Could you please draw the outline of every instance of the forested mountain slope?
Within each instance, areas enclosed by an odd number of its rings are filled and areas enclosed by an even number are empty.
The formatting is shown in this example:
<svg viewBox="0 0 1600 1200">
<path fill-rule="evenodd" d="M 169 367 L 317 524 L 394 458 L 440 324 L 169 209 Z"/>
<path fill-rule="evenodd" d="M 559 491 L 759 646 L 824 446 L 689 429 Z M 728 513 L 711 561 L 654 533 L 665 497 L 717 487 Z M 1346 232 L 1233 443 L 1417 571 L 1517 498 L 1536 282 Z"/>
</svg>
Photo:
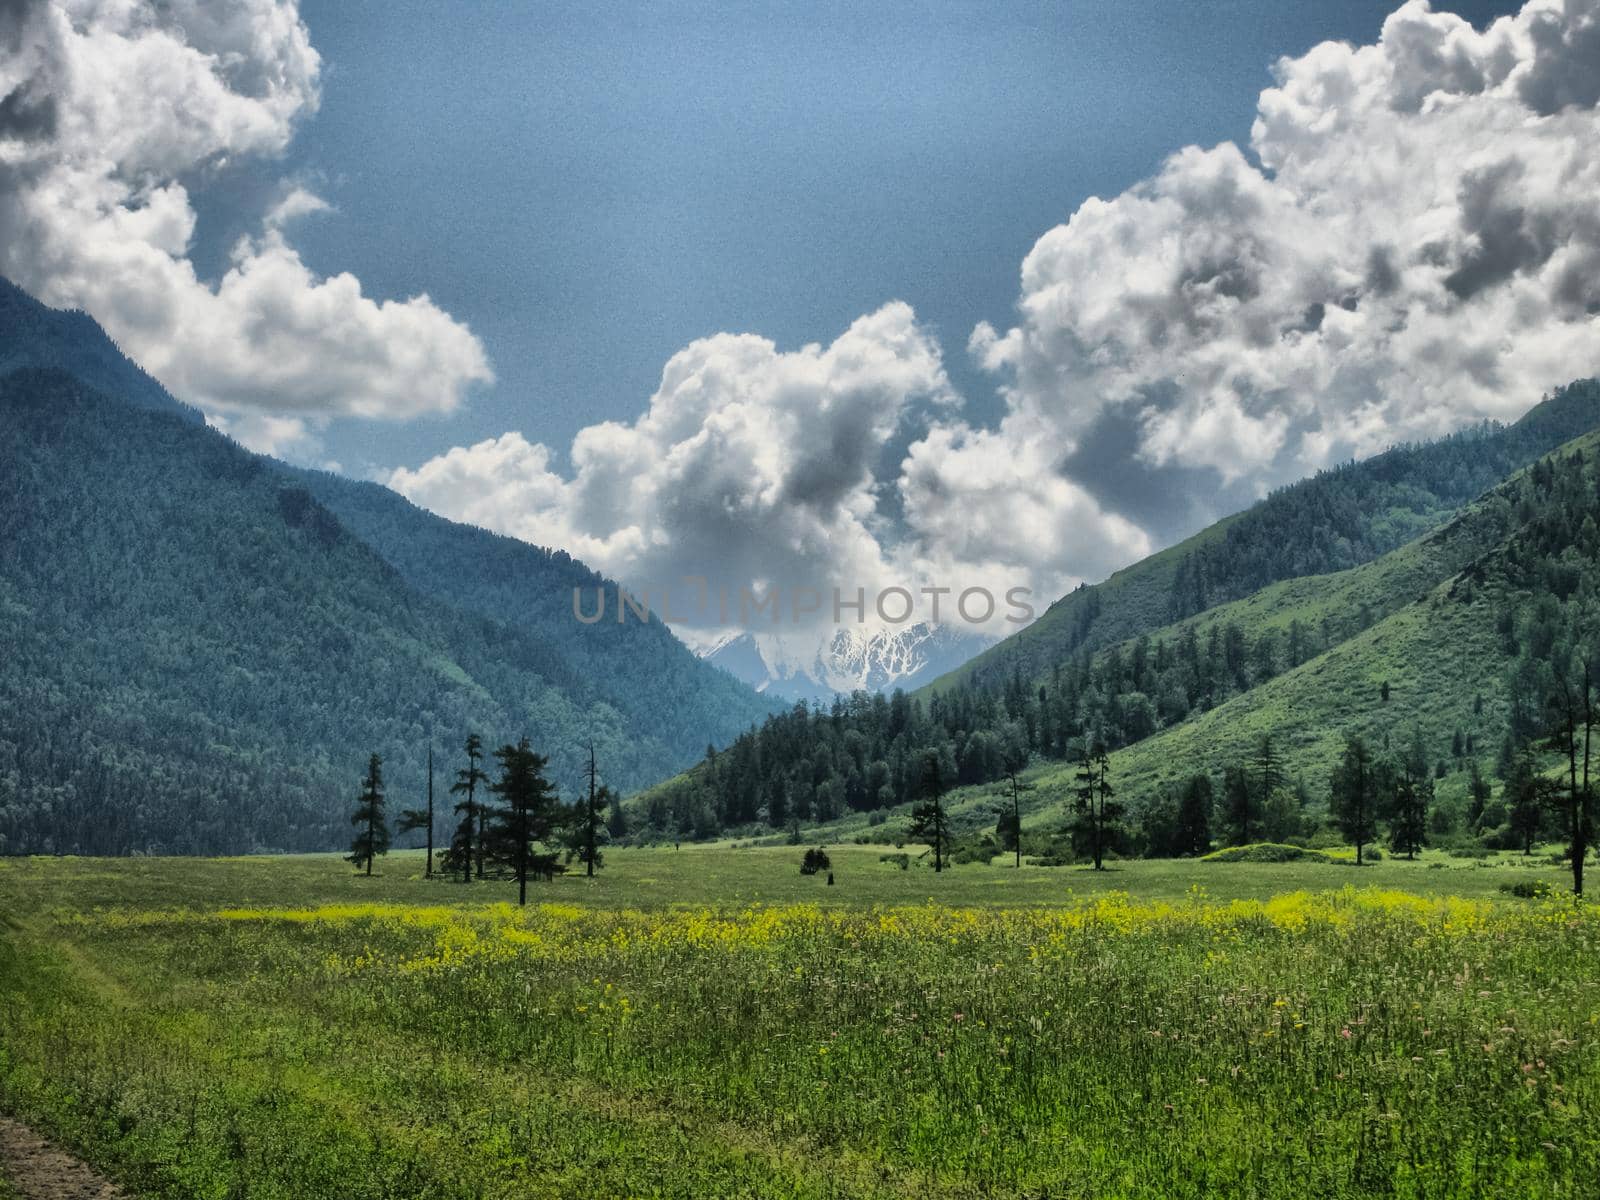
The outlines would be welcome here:
<svg viewBox="0 0 1600 1200">
<path fill-rule="evenodd" d="M 1362 738 L 1381 762 L 1421 753 L 1427 773 L 1439 779 L 1431 836 L 1471 846 L 1479 836 L 1504 845 L 1505 798 L 1475 813 L 1469 791 L 1475 775 L 1496 795 L 1509 749 L 1528 743 L 1528 719 L 1541 707 L 1536 678 L 1563 610 L 1588 602 L 1589 637 L 1600 636 L 1592 598 L 1600 592 L 1600 430 L 1574 440 L 1498 486 L 1443 527 L 1374 562 L 1333 575 L 1284 582 L 1139 640 L 1154 663 L 1161 643 L 1174 648 L 1188 628 L 1242 628 L 1250 646 L 1293 624 L 1348 623 L 1353 631 L 1298 664 L 1246 684 L 1230 697 L 1111 751 L 1108 773 L 1124 815 L 1116 823 L 1116 847 L 1123 852 L 1164 853 L 1151 842 L 1169 827 L 1184 784 L 1202 775 L 1212 782 L 1216 803 L 1211 831 L 1218 842 L 1226 836 L 1224 783 L 1230 771 L 1257 772 L 1263 738 L 1271 737 L 1287 810 L 1271 817 L 1309 835 L 1327 815 L 1329 778 L 1349 738 Z M 1022 824 L 1032 844 L 1059 843 L 1073 822 L 1078 767 L 1065 757 L 1038 753 L 1042 715 L 1031 693 L 1009 714 L 1015 695 L 968 685 L 928 702 L 935 716 L 961 698 L 954 725 L 966 724 L 948 740 L 956 770 L 974 739 L 1010 728 L 1034 749 L 1032 764 L 1019 772 Z M 961 783 L 946 799 L 957 834 L 992 830 L 1011 793 L 1003 773 Z M 858 836 L 903 837 L 909 805 L 876 814 L 844 814 L 809 836 L 826 841 Z M 1082 657 L 1080 669 L 1129 685 L 1136 641 Z M 1548 809 L 1542 816 L 1546 836 L 1562 837 L 1560 814 Z M 914 727 L 922 701 L 907 698 L 902 711 Z M 1279 836 L 1258 807 L 1257 836 Z M 1092 725 L 1123 698 L 1114 694 Z M 1353 615 L 1370 604 L 1372 621 Z M 1078 708 L 1076 728 L 1081 734 L 1086 713 Z M 1565 766 L 1546 753 L 1545 768 Z M 1043 708 L 1055 698 L 1047 684 Z"/>
<path fill-rule="evenodd" d="M 708 743 L 725 744 L 756 720 L 781 708 L 778 702 L 762 698 L 731 675 L 694 655 L 659 620 L 615 622 L 615 585 L 563 551 L 543 548 L 433 515 L 383 486 L 316 471 L 293 471 L 297 478 L 348 530 L 378 553 L 416 592 L 514 629 L 536 631 L 578 677 L 637 728 L 663 744 L 680 763 L 698 758 Z M 610 600 L 604 621 L 586 625 L 573 617 L 573 589 L 582 588 L 584 611 L 593 613 L 596 588 L 604 588 Z"/>
<path fill-rule="evenodd" d="M 420 804 L 429 742 L 436 748 L 440 832 L 447 826 L 449 773 L 466 732 L 477 731 L 488 745 L 527 734 L 571 795 L 592 738 L 607 782 L 630 790 L 672 773 L 772 711 L 772 704 L 698 659 L 658 622 L 583 626 L 571 616 L 571 587 L 611 586 L 572 558 L 439 519 L 379 487 L 298 470 L 246 451 L 211 429 L 122 356 L 87 316 L 52 311 L 5 284 L 1 291 L 0 364 L 0 500 L 0 817 L 0 850 L 112 852 L 335 848 L 348 841 L 348 809 L 368 753 L 383 754 L 394 808 Z"/>
<path fill-rule="evenodd" d="M 1148 799 L 1162 787 L 1197 773 L 1221 774 L 1227 766 L 1251 761 L 1264 734 L 1271 734 L 1287 770 L 1321 789 L 1348 736 L 1360 736 L 1379 749 L 1399 749 L 1417 739 L 1430 750 L 1430 765 L 1461 767 L 1455 735 L 1489 765 L 1508 734 L 1511 702 L 1508 681 L 1525 633 L 1520 614 L 1542 597 L 1561 598 L 1573 586 L 1558 581 L 1600 566 L 1600 541 L 1594 531 L 1600 507 L 1600 432 L 1590 432 L 1554 452 L 1557 474 L 1521 471 L 1442 529 L 1369 565 L 1331 578 L 1305 593 L 1311 605 L 1324 605 L 1332 597 L 1355 595 L 1362 574 L 1416 582 L 1428 577 L 1422 562 L 1449 563 L 1457 550 L 1493 541 L 1420 594 L 1394 593 L 1394 611 L 1316 656 L 1180 723 L 1112 753 L 1112 770 L 1129 799 Z M 1071 773 L 1063 766 L 1040 770 L 1040 818 L 1065 807 Z M 1291 596 L 1280 596 L 1274 619 L 1327 609 L 1298 609 Z"/>
<path fill-rule="evenodd" d="M 1278 491 L 1256 505 L 1114 575 L 1101 584 L 1082 587 L 1055 602 L 1036 622 L 923 689 L 924 696 L 970 681 L 996 683 L 1018 676 L 1037 681 L 1078 652 L 1101 648 L 1253 593 L 1279 580 L 1332 573 L 1374 560 L 1448 519 L 1459 508 L 1523 466 L 1600 424 L 1600 382 L 1585 379 L 1563 388 L 1508 427 L 1488 424 L 1434 442 L 1396 447 L 1373 458 L 1332 469 Z"/>
<path fill-rule="evenodd" d="M 857 696 L 828 708 L 784 714 L 692 771 L 644 793 L 636 808 L 654 827 L 692 830 L 821 822 L 833 832 L 900 815 L 919 797 L 926 754 L 936 753 L 943 783 L 965 789 L 954 805 L 992 810 L 994 785 L 1033 758 L 1029 806 L 1058 824 L 1074 775 L 1067 763 L 1086 737 L 1111 748 L 1123 801 L 1136 807 L 1169 784 L 1199 774 L 1218 776 L 1249 758 L 1261 734 L 1281 729 L 1281 767 L 1319 786 L 1346 733 L 1371 733 L 1380 749 L 1402 731 L 1465 770 L 1462 742 L 1492 756 L 1507 731 L 1503 689 L 1505 629 L 1529 591 L 1502 586 L 1487 599 L 1459 579 L 1493 578 L 1490 567 L 1547 515 L 1551 502 L 1537 493 L 1541 470 L 1594 449 L 1591 433 L 1497 485 L 1430 532 L 1374 560 L 1331 574 L 1293 578 L 1095 650 L 1082 648 L 1055 661 L 1043 676 L 964 679 L 935 692 L 888 699 Z M 1539 415 L 1573 421 L 1594 391 L 1580 385 Z M 1578 532 L 1567 538 L 1541 534 L 1539 558 L 1587 552 Z M 1396 645 L 1403 665 L 1384 657 Z"/>
<path fill-rule="evenodd" d="M 197 423 L 203 420 L 199 411 L 174 399 L 160 384 L 122 354 L 95 321 L 83 311 L 53 310 L 0 276 L 0 376 L 23 368 L 61 369 L 89 386 L 131 404 L 175 414 Z"/>
</svg>

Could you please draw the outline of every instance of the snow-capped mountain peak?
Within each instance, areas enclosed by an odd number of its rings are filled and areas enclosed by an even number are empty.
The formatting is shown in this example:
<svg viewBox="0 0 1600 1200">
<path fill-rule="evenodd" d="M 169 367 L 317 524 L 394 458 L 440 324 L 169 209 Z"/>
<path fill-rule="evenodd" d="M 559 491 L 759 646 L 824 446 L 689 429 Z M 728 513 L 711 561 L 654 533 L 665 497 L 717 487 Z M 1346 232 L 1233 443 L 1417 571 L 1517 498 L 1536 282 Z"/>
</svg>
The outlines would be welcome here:
<svg viewBox="0 0 1600 1200">
<path fill-rule="evenodd" d="M 958 666 L 993 643 L 993 638 L 978 632 L 921 622 L 905 626 L 874 629 L 847 625 L 824 631 L 725 632 L 691 644 L 699 655 L 766 694 L 792 700 L 824 701 L 858 690 L 882 692 L 898 689 L 913 690 Z"/>
</svg>

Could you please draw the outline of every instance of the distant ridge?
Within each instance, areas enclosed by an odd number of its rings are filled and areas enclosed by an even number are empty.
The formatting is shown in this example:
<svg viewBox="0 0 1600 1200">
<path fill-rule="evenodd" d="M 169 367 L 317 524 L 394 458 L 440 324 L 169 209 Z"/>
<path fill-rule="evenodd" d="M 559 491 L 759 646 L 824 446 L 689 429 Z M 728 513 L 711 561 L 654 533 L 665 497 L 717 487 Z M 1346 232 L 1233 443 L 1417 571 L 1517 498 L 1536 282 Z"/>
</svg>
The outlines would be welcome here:
<svg viewBox="0 0 1600 1200">
<path fill-rule="evenodd" d="M 729 740 L 777 707 L 685 648 L 659 620 L 586 626 L 571 618 L 572 587 L 611 585 L 563 551 L 539 548 L 434 516 L 380 486 L 289 466 L 244 449 L 211 427 L 122 355 L 88 316 L 50 310 L 8 283 L 0 288 L 0 646 L 0 852 L 187 853 L 332 849 L 348 843 L 348 797 L 370 752 L 380 753 L 393 808 L 415 807 L 425 792 L 427 750 L 435 750 L 438 838 L 452 825 L 447 789 L 467 732 L 479 732 L 488 748 L 527 735 L 551 760 L 552 776 L 570 797 L 577 790 L 590 743 L 610 786 L 632 791 L 699 759 L 708 740 Z"/>
<path fill-rule="evenodd" d="M 51 309 L 5 278 L 0 276 L 0 376 L 24 368 L 60 369 L 102 392 L 138 406 L 181 416 L 188 421 L 205 422 L 199 410 L 174 398 L 160 383 L 127 357 L 91 316 L 80 310 Z"/>
<path fill-rule="evenodd" d="M 1102 583 L 1083 586 L 1052 603 L 1039 620 L 930 683 L 923 692 L 939 692 L 962 683 L 1041 678 L 1074 654 L 1100 649 L 1252 593 L 1275 582 L 1343 570 L 1378 558 L 1439 524 L 1513 472 L 1600 424 L 1600 381 L 1581 380 L 1562 387 L 1511 425 L 1486 423 L 1432 442 L 1397 446 L 1368 459 L 1331 468 L 1278 490 L 1248 509 L 1228 517 L 1177 544 L 1113 574 Z"/>
</svg>

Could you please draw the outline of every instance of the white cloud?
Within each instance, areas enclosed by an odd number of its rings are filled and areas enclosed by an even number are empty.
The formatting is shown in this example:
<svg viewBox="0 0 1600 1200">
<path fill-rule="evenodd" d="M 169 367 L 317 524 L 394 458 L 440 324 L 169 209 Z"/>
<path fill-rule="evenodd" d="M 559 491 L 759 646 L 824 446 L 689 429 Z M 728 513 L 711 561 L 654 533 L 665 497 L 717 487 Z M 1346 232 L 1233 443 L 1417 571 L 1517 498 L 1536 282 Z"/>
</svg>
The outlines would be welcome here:
<svg viewBox="0 0 1600 1200">
<path fill-rule="evenodd" d="M 306 266 L 283 232 L 287 223 L 329 207 L 307 190 L 292 187 L 265 217 L 260 235 L 240 239 L 224 277 L 213 285 L 199 278 L 188 256 L 196 215 L 183 180 L 245 156 L 276 156 L 289 144 L 296 122 L 317 109 L 320 61 L 292 0 L 258 0 L 222 6 L 187 0 L 151 5 L 118 0 L 23 0 L 0 19 L 0 270 L 50 303 L 84 308 L 168 388 L 261 449 L 309 445 L 316 426 L 334 416 L 401 419 L 457 408 L 468 386 L 493 378 L 484 349 L 468 329 L 424 296 L 377 302 L 349 273 L 320 278 Z"/>
<path fill-rule="evenodd" d="M 722 334 L 693 343 L 669 360 L 646 412 L 632 425 L 605 423 L 582 429 L 572 444 L 570 474 L 561 473 L 550 450 L 515 433 L 449 451 L 414 470 L 396 470 L 390 485 L 433 510 L 537 542 L 563 546 L 586 562 L 641 589 L 674 585 L 682 576 L 701 576 L 730 595 L 730 616 L 737 617 L 739 589 L 840 590 L 848 600 L 861 587 L 870 599 L 888 587 L 988 587 L 1001 603 L 994 624 L 1001 628 L 1006 589 L 1037 584 L 1060 587 L 1148 550 L 1149 540 L 1132 524 L 1101 512 L 1092 499 L 1034 455 L 1022 461 L 991 435 L 940 425 L 914 447 L 897 482 L 903 521 L 893 521 L 877 472 L 902 423 L 913 413 L 941 412 L 953 402 L 938 346 L 904 303 L 891 303 L 857 321 L 833 343 L 783 353 L 763 337 Z M 678 609 L 695 624 L 720 624 L 717 604 L 696 609 L 692 589 L 683 590 Z M 932 597 L 922 597 L 919 614 L 931 614 Z"/>
<path fill-rule="evenodd" d="M 391 485 L 429 507 L 540 542 L 562 545 L 586 562 L 638 584 L 670 583 L 681 576 L 803 587 L 840 577 L 872 584 L 886 571 L 871 525 L 876 515 L 873 467 L 911 402 L 949 398 L 939 350 L 904 304 L 892 304 L 858 320 L 827 349 L 814 344 L 786 353 L 759 336 L 721 334 L 694 342 L 669 360 L 646 412 L 630 426 L 609 422 L 584 428 L 572 443 L 570 478 L 553 470 L 551 451 L 514 433 L 450 452 L 412 471 L 396 471 Z"/>
<path fill-rule="evenodd" d="M 1092 199 L 1039 240 L 1023 264 L 1018 324 L 1004 333 L 980 326 L 970 347 L 981 363 L 1001 375 L 1012 423 L 1070 449 L 1103 413 L 1133 414 L 1142 426 L 1140 454 L 1148 463 L 1206 467 L 1267 486 L 1344 455 L 1369 453 L 1396 439 L 1437 434 L 1481 417 L 1514 418 L 1554 386 L 1600 367 L 1600 113 L 1600 20 L 1594 0 L 1539 0 L 1483 31 L 1414 0 L 1390 16 L 1376 46 L 1325 44 L 1276 66 L 1277 86 L 1262 94 L 1248 154 L 1230 144 L 1179 151 L 1152 179 L 1110 200 Z"/>
<path fill-rule="evenodd" d="M 395 473 L 393 485 L 431 508 L 562 546 L 612 574 L 641 583 L 700 573 L 728 586 L 795 579 L 841 585 L 1031 586 L 1043 600 L 1150 552 L 1152 536 L 1095 500 L 1110 475 L 1136 473 L 1181 490 L 1172 506 L 1203 520 L 1217 486 L 1237 497 L 1405 438 L 1437 434 L 1484 417 L 1514 418 L 1552 387 L 1600 368 L 1600 5 L 1594 0 L 1540 0 L 1483 31 L 1414 0 L 1389 17 L 1375 46 L 1325 44 L 1276 66 L 1277 85 L 1262 93 L 1249 147 L 1183 148 L 1150 179 L 1111 199 L 1092 198 L 1038 241 L 1024 261 L 1015 327 L 974 329 L 968 351 L 999 379 L 1006 412 L 995 428 L 973 428 L 948 405 L 930 409 L 917 399 L 949 400 L 938 348 L 903 304 L 866 316 L 832 346 L 782 354 L 761 338 L 723 335 L 694 343 L 668 363 L 648 412 L 633 425 L 603 424 L 579 433 L 565 474 L 547 449 L 513 433 Z M 1080 454 L 1108 419 L 1133 430 L 1133 460 L 1084 462 Z M 897 471 L 881 462 L 901 421 L 919 419 Z"/>
<path fill-rule="evenodd" d="M 1600 366 L 1600 0 L 1539 0 L 1482 31 L 1415 0 L 1390 16 L 1376 45 L 1325 44 L 1278 64 L 1246 146 L 1186 147 L 1122 195 L 1091 199 L 1038 240 L 1022 265 L 1016 322 L 973 330 L 968 351 L 998 379 L 1006 412 L 992 429 L 962 420 L 935 340 L 901 302 L 862 317 L 830 344 L 783 351 L 761 336 L 716 334 L 673 355 L 643 416 L 583 428 L 564 456 L 514 431 L 392 473 L 391 485 L 435 510 L 569 551 L 637 586 L 702 575 L 723 587 L 1031 586 L 1042 601 L 1150 551 L 1151 534 L 1096 500 L 1111 472 L 1259 490 L 1337 458 L 1525 409 L 1549 388 Z M 452 409 L 490 369 L 478 339 L 424 296 L 378 303 L 350 275 L 314 276 L 287 239 L 294 222 L 328 209 L 313 192 L 289 185 L 215 285 L 199 280 L 186 256 L 196 218 L 184 181 L 243 155 L 278 155 L 317 102 L 318 60 L 292 2 L 138 5 L 119 0 L 0 6 L 0 268 L 53 302 L 84 305 L 164 382 L 250 444 L 315 453 L 315 425 L 332 415 L 403 418 Z M 1084 463 L 1082 454 L 1108 421 L 1132 430 L 1135 459 Z"/>
</svg>

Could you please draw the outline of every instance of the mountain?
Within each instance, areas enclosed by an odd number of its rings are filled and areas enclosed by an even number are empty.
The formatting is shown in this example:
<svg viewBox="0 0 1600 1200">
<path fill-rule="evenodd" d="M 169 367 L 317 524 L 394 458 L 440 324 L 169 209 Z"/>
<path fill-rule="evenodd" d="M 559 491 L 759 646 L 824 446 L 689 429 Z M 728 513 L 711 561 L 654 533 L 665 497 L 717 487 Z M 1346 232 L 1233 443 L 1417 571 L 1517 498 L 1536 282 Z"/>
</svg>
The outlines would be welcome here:
<svg viewBox="0 0 1600 1200">
<path fill-rule="evenodd" d="M 1108 646 L 1256 591 L 1280 580 L 1326 574 L 1372 561 L 1443 522 L 1502 479 L 1600 423 L 1600 386 L 1590 379 L 1562 388 L 1511 425 L 1488 423 L 1433 442 L 1397 446 L 1377 456 L 1331 469 L 1282 489 L 1253 506 L 1115 574 L 1101 584 L 1082 586 L 1054 603 L 1032 624 L 928 685 L 931 693 L 967 682 L 1042 678 L 1074 654 Z"/>
<path fill-rule="evenodd" d="M 246 451 L 206 425 L 125 359 L 88 318 L 39 306 L 7 285 L 0 300 L 18 319 L 0 327 L 0 525 L 0 781 L 0 847 L 11 851 L 192 852 L 335 848 L 349 841 L 347 812 L 368 753 L 382 754 L 392 809 L 417 806 L 424 795 L 426 752 L 434 746 L 440 833 L 447 827 L 448 785 L 465 733 L 476 730 L 490 747 L 526 734 L 569 795 L 578 785 L 587 742 L 594 742 L 606 782 L 636 789 L 699 758 L 708 739 L 727 741 L 776 706 L 694 656 L 658 621 L 584 626 L 571 617 L 571 588 L 613 586 L 568 556 L 441 520 L 379 487 L 297 469 Z"/>
<path fill-rule="evenodd" d="M 131 404 L 177 416 L 195 423 L 204 423 L 200 411 L 175 399 L 159 383 L 126 357 L 88 314 L 78 310 L 56 310 L 46 306 L 8 280 L 0 276 L 0 377 L 27 368 L 62 370 L 87 385 Z"/>
<path fill-rule="evenodd" d="M 870 630 L 844 625 L 822 635 L 738 632 L 717 640 L 699 650 L 702 657 L 763 694 L 783 700 L 822 703 L 856 691 L 887 692 L 896 689 L 914 690 L 954 669 L 994 642 L 995 638 L 949 626 L 918 622 L 902 628 Z"/>
<path fill-rule="evenodd" d="M 615 585 L 562 550 L 536 547 L 513 538 L 447 520 L 418 507 L 386 487 L 328 473 L 280 467 L 396 571 L 407 586 L 427 597 L 514 630 L 535 631 L 574 673 L 593 684 L 608 705 L 616 709 L 641 736 L 658 741 L 683 761 L 700 756 L 709 740 L 723 742 L 780 706 L 752 695 L 749 687 L 700 662 L 660 620 L 584 624 L 573 617 L 574 589 L 591 598 L 599 588 L 615 595 Z"/>
<path fill-rule="evenodd" d="M 1333 613 L 1351 616 L 1353 631 L 1323 652 L 1112 752 L 1109 771 L 1138 824 L 1196 773 L 1221 779 L 1229 769 L 1255 761 L 1263 736 L 1271 736 L 1288 783 L 1299 785 L 1319 805 L 1348 736 L 1360 736 L 1381 756 L 1401 757 L 1417 746 L 1436 781 L 1437 838 L 1466 837 L 1474 832 L 1503 838 L 1504 809 L 1474 830 L 1469 825 L 1471 772 L 1490 777 L 1539 700 L 1521 693 L 1524 666 L 1545 664 L 1551 657 L 1549 625 L 1564 608 L 1572 608 L 1591 639 L 1600 637 L 1594 598 L 1600 588 L 1600 431 L 1590 431 L 1495 487 L 1440 528 L 1370 564 L 1315 579 L 1287 581 L 1199 617 L 1207 626 L 1242 626 L 1250 642 Z M 1058 830 L 1069 816 L 1076 769 L 1065 762 L 1041 760 L 1028 772 L 1024 827 Z M 970 823 L 993 819 L 993 789 L 971 788 L 956 801 Z M 1181 625 L 1151 636 L 1152 642 L 1184 635 Z M 1545 830 L 1553 838 L 1564 836 L 1558 820 Z M 1370 624 L 1354 616 L 1368 604 Z"/>
<path fill-rule="evenodd" d="M 1498 758 L 1512 717 L 1504 680 L 1522 646 L 1528 605 L 1564 601 L 1600 563 L 1595 462 L 1600 446 L 1600 385 L 1590 380 L 1564 388 L 1512 427 L 1488 426 L 1429 445 L 1406 447 L 1314 478 L 1055 605 L 1051 623 L 1024 631 L 912 696 L 854 698 L 837 714 L 784 713 L 693 770 L 638 797 L 637 815 L 658 826 L 697 829 L 822 822 L 818 836 L 904 837 L 907 806 L 921 794 L 929 753 L 953 792 L 952 808 L 969 828 L 993 820 L 1010 772 L 1020 767 L 1030 827 L 1061 829 L 1076 785 L 1069 759 L 1085 736 L 1108 745 L 1119 798 L 1139 821 L 1196 774 L 1209 775 L 1219 796 L 1228 771 L 1251 759 L 1265 734 L 1274 737 L 1284 778 L 1300 781 L 1315 804 L 1347 734 L 1365 735 L 1385 754 L 1414 741 L 1440 776 L 1454 822 L 1471 778 Z M 1502 467 L 1505 472 L 1465 503 L 1450 506 L 1463 487 Z M 1135 851 L 1159 845 L 1160 834 L 1146 831 L 1128 843 Z M 1331 561 L 1353 564 L 1314 575 L 1296 573 Z M 1420 525 L 1424 528 L 1385 552 L 1380 547 Z"/>
</svg>

